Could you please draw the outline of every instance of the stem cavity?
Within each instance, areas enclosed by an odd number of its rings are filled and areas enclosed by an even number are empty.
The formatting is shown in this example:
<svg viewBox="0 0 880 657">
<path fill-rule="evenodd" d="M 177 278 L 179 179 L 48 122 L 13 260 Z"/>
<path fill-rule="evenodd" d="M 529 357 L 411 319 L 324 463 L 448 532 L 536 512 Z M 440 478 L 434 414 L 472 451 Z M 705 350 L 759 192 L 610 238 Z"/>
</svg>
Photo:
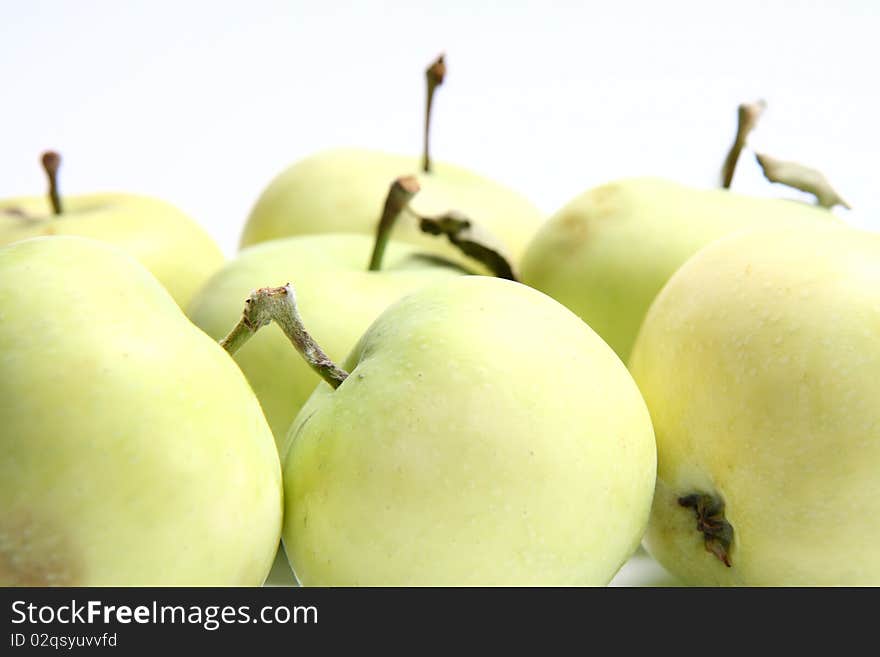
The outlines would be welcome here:
<svg viewBox="0 0 880 657">
<path fill-rule="evenodd" d="M 811 194 L 815 196 L 817 205 L 829 209 L 839 205 L 847 209 L 851 209 L 848 203 L 841 198 L 821 172 L 794 162 L 778 160 L 765 154 L 756 153 L 756 158 L 763 171 L 765 177 L 771 182 L 780 183 Z"/>
<path fill-rule="evenodd" d="M 306 330 L 297 307 L 294 288 L 288 283 L 281 287 L 268 287 L 255 290 L 246 300 L 241 319 L 220 344 L 230 355 L 234 355 L 259 329 L 274 321 L 289 339 L 300 354 L 318 375 L 335 389 L 348 377 L 348 373 L 337 366 L 323 351 Z"/>
<path fill-rule="evenodd" d="M 437 57 L 437 59 L 426 69 L 426 78 L 427 90 L 424 125 L 422 171 L 425 173 L 431 173 L 431 163 L 429 151 L 429 138 L 431 115 L 434 93 L 437 87 L 442 84 L 446 73 L 446 67 L 443 53 Z"/>
<path fill-rule="evenodd" d="M 41 157 L 41 162 L 48 179 L 48 192 L 50 203 L 55 216 L 62 214 L 62 207 L 58 185 L 58 172 L 61 162 L 61 155 L 54 151 L 45 151 Z"/>
<path fill-rule="evenodd" d="M 418 182 L 414 176 L 406 176 L 395 179 L 389 190 L 377 229 L 376 238 L 368 269 L 368 271 L 380 271 L 383 257 L 393 227 L 397 219 L 415 195 L 420 189 Z"/>
<path fill-rule="evenodd" d="M 738 123 L 737 132 L 723 165 L 721 175 L 721 184 L 724 189 L 730 188 L 739 157 L 746 145 L 749 134 L 754 130 L 760 117 L 766 109 L 766 103 L 763 99 L 752 103 L 743 103 L 738 106 Z"/>
<path fill-rule="evenodd" d="M 678 502 L 680 506 L 693 509 L 697 519 L 697 530 L 703 534 L 706 550 L 715 555 L 726 567 L 731 567 L 730 552 L 733 539 L 733 528 L 724 516 L 724 503 L 721 499 L 711 495 L 700 493 L 696 493 L 678 498 Z"/>
<path fill-rule="evenodd" d="M 457 212 L 453 211 L 437 217 L 429 217 L 417 215 L 421 232 L 433 235 L 445 235 L 450 243 L 466 255 L 482 263 L 497 277 L 517 281 L 515 273 L 508 257 L 504 255 L 502 249 L 494 245 L 495 240 L 486 232 L 474 225 L 468 218 Z"/>
</svg>

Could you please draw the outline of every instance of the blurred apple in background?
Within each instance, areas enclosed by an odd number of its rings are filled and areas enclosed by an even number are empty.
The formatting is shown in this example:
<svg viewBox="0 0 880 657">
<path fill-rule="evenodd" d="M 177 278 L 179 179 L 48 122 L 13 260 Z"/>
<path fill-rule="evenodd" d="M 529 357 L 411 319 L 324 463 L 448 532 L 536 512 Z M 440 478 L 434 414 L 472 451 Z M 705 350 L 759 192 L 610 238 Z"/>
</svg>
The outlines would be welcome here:
<svg viewBox="0 0 880 657">
<path fill-rule="evenodd" d="M 50 235 L 75 235 L 97 239 L 112 244 L 141 262 L 166 288 L 180 306 L 185 307 L 194 293 L 222 264 L 224 259 L 220 249 L 204 227 L 167 202 L 141 195 L 114 193 L 75 195 L 60 194 L 58 181 L 59 154 L 49 151 L 41 157 L 49 179 L 49 191 L 45 196 L 23 197 L 0 200 L 0 245 L 32 237 Z"/>
<path fill-rule="evenodd" d="M 827 208 L 844 203 L 818 171 L 790 162 L 777 165 L 770 176 L 763 156 L 757 158 L 769 179 L 814 194 L 819 208 L 800 201 L 749 196 L 729 191 L 739 161 L 748 146 L 748 138 L 767 106 L 765 100 L 739 104 L 737 133 L 721 168 L 721 189 L 696 189 L 660 178 L 634 178 L 615 181 L 590 190 L 573 199 L 547 221 L 529 245 L 520 267 L 522 281 L 547 293 L 573 310 L 608 342 L 625 363 L 646 313 L 656 295 L 680 266 L 704 246 L 725 235 L 756 227 L 810 226 L 840 221 Z"/>
<path fill-rule="evenodd" d="M 332 149 L 309 156 L 278 175 L 263 192 L 250 213 L 241 238 L 242 246 L 293 235 L 330 232 L 359 232 L 373 235 L 377 213 L 380 209 L 390 180 L 406 175 L 415 175 L 421 188 L 419 196 L 413 203 L 413 209 L 421 215 L 438 215 L 453 210 L 461 213 L 478 224 L 496 239 L 510 258 L 517 259 L 544 217 L 525 197 L 480 175 L 454 165 L 430 161 L 428 135 L 431 102 L 434 91 L 445 75 L 445 61 L 441 56 L 426 71 L 428 94 L 426 106 L 424 151 L 421 158 L 397 155 L 364 149 Z M 443 241 L 422 235 L 413 219 L 400 221 L 394 237 L 453 260 L 462 261 L 462 255 Z"/>
<path fill-rule="evenodd" d="M 565 206 L 544 225 L 528 247 L 520 268 L 522 281 L 550 295 L 573 310 L 613 347 L 622 360 L 626 361 L 644 317 L 651 303 L 666 282 L 685 261 L 702 247 L 727 234 L 760 226 L 809 226 L 840 221 L 830 211 L 797 201 L 751 197 L 724 190 L 696 189 L 658 178 L 639 178 L 613 182 L 586 192 Z"/>
</svg>

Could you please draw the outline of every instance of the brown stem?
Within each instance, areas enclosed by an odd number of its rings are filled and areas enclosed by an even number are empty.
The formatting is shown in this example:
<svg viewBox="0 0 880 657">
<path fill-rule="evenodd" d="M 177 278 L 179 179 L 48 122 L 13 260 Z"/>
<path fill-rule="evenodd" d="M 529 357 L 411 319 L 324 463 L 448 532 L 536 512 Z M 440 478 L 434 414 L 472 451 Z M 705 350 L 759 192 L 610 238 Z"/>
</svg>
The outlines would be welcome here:
<svg viewBox="0 0 880 657">
<path fill-rule="evenodd" d="M 368 268 L 369 271 L 380 271 L 383 257 L 393 227 L 397 219 L 420 188 L 417 179 L 412 176 L 405 176 L 396 179 L 392 184 L 387 195 L 381 217 L 377 227 L 376 237 L 373 250 Z"/>
<path fill-rule="evenodd" d="M 784 184 L 788 186 L 811 194 L 815 196 L 817 204 L 825 208 L 832 208 L 837 204 L 847 209 L 851 209 L 848 203 L 841 198 L 821 172 L 794 162 L 778 160 L 767 155 L 756 153 L 756 158 L 765 176 L 769 181 Z"/>
<path fill-rule="evenodd" d="M 743 103 L 738 106 L 738 124 L 736 136 L 722 167 L 721 180 L 722 187 L 726 189 L 730 188 L 739 157 L 747 142 L 749 134 L 754 130 L 760 117 L 766 108 L 766 103 L 763 99 L 752 103 Z"/>
<path fill-rule="evenodd" d="M 426 69 L 427 96 L 426 101 L 424 128 L 422 172 L 431 173 L 431 164 L 429 146 L 429 138 L 431 115 L 434 93 L 437 87 L 443 83 L 446 72 L 446 67 L 443 53 Z"/>
<path fill-rule="evenodd" d="M 512 280 L 517 280 L 509 258 L 503 253 L 501 248 L 494 245 L 495 239 L 460 213 L 453 211 L 440 216 L 432 217 L 418 215 L 420 231 L 433 235 L 445 235 L 450 243 L 466 255 L 484 264 L 496 277 Z"/>
<path fill-rule="evenodd" d="M 62 214 L 62 206 L 58 186 L 58 172 L 61 162 L 61 155 L 54 151 L 45 151 L 41 157 L 41 162 L 48 179 L 49 186 L 48 191 L 49 198 L 53 213 L 56 216 Z"/>
<path fill-rule="evenodd" d="M 348 373 L 337 366 L 323 351 L 306 330 L 296 304 L 294 288 L 289 283 L 281 287 L 268 287 L 255 290 L 246 300 L 241 319 L 220 344 L 232 356 L 261 328 L 275 321 L 307 363 L 329 384 L 335 389 L 348 377 Z"/>
</svg>

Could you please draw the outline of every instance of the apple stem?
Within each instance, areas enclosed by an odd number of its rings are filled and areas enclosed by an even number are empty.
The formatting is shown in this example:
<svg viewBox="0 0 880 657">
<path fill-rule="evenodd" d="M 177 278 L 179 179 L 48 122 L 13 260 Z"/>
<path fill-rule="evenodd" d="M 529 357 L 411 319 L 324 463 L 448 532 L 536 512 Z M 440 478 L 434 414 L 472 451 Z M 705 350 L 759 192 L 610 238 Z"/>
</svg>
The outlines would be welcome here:
<svg viewBox="0 0 880 657">
<path fill-rule="evenodd" d="M 724 516 L 724 501 L 717 497 L 702 493 L 696 493 L 678 498 L 678 502 L 680 506 L 694 509 L 697 520 L 697 530 L 703 534 L 706 550 L 713 554 L 728 567 L 731 567 L 730 552 L 733 539 L 733 528 Z"/>
<path fill-rule="evenodd" d="M 446 67 L 443 53 L 437 57 L 437 58 L 426 70 L 426 76 L 427 90 L 424 125 L 423 154 L 422 171 L 426 173 L 431 173 L 431 163 L 429 151 L 429 138 L 431 114 L 434 94 L 437 87 L 443 83 L 446 72 Z"/>
<path fill-rule="evenodd" d="M 380 271 L 385 251 L 392 229 L 398 218 L 420 188 L 417 179 L 412 176 L 405 176 L 396 179 L 392 184 L 387 195 L 381 217 L 378 224 L 374 246 L 369 265 L 367 271 Z"/>
<path fill-rule="evenodd" d="M 851 209 L 848 203 L 841 198 L 821 172 L 794 162 L 778 160 L 765 154 L 756 153 L 756 158 L 766 178 L 771 182 L 780 183 L 788 186 L 815 195 L 816 203 L 822 207 L 830 209 L 838 204 L 847 209 Z"/>
<path fill-rule="evenodd" d="M 743 103 L 738 106 L 738 123 L 736 135 L 723 164 L 721 175 L 721 184 L 724 189 L 730 188 L 737 164 L 742 151 L 745 147 L 749 135 L 755 128 L 759 119 L 767 107 L 765 100 L 759 100 L 752 103 Z"/>
<path fill-rule="evenodd" d="M 291 283 L 278 287 L 268 287 L 255 290 L 245 301 L 245 306 L 240 320 L 227 336 L 220 341 L 220 346 L 233 356 L 260 328 L 274 321 L 281 329 L 304 359 L 320 377 L 335 389 L 348 377 L 348 373 L 337 366 L 325 353 L 306 330 L 296 304 L 295 292 Z"/>
<path fill-rule="evenodd" d="M 488 232 L 480 228 L 463 215 L 454 211 L 435 217 L 421 216 L 410 210 L 418 218 L 420 230 L 425 233 L 433 235 L 445 235 L 451 244 L 464 254 L 482 263 L 497 277 L 515 281 L 517 280 L 510 260 L 496 244 L 497 242 Z"/>
<path fill-rule="evenodd" d="M 61 158 L 60 154 L 54 151 L 45 151 L 41 157 L 41 162 L 48 179 L 49 186 L 48 193 L 53 212 L 56 216 L 62 214 L 62 206 L 58 186 L 58 172 L 61 162 Z"/>
</svg>

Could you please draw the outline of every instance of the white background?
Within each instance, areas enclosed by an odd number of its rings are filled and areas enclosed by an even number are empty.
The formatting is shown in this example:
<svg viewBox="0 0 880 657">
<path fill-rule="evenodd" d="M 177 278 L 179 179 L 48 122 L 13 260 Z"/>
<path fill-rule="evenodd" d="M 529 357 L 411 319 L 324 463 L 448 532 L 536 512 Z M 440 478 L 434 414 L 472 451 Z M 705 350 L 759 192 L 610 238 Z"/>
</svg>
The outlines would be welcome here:
<svg viewBox="0 0 880 657">
<path fill-rule="evenodd" d="M 522 191 L 548 214 L 585 189 L 620 176 L 654 174 L 699 186 L 717 185 L 718 169 L 734 133 L 737 103 L 763 97 L 770 104 L 751 145 L 781 159 L 795 159 L 823 170 L 855 210 L 838 212 L 854 224 L 880 231 L 880 203 L 878 199 L 880 3 L 875 0 L 691 2 L 396 2 L 350 3 L 253 0 L 237 2 L 0 0 L 0 77 L 3 99 L 0 126 L 0 197 L 42 193 L 45 186 L 37 159 L 44 148 L 63 152 L 62 193 L 119 190 L 153 194 L 178 204 L 206 227 L 228 255 L 233 256 L 244 218 L 264 185 L 285 166 L 317 149 L 348 145 L 415 153 L 420 149 L 424 68 L 441 50 L 447 52 L 448 78 L 438 93 L 432 142 L 435 157 L 475 169 Z M 741 165 L 733 188 L 758 195 L 798 195 L 765 181 L 750 155 Z M 617 582 L 651 581 L 658 574 L 641 560 Z"/>
</svg>

